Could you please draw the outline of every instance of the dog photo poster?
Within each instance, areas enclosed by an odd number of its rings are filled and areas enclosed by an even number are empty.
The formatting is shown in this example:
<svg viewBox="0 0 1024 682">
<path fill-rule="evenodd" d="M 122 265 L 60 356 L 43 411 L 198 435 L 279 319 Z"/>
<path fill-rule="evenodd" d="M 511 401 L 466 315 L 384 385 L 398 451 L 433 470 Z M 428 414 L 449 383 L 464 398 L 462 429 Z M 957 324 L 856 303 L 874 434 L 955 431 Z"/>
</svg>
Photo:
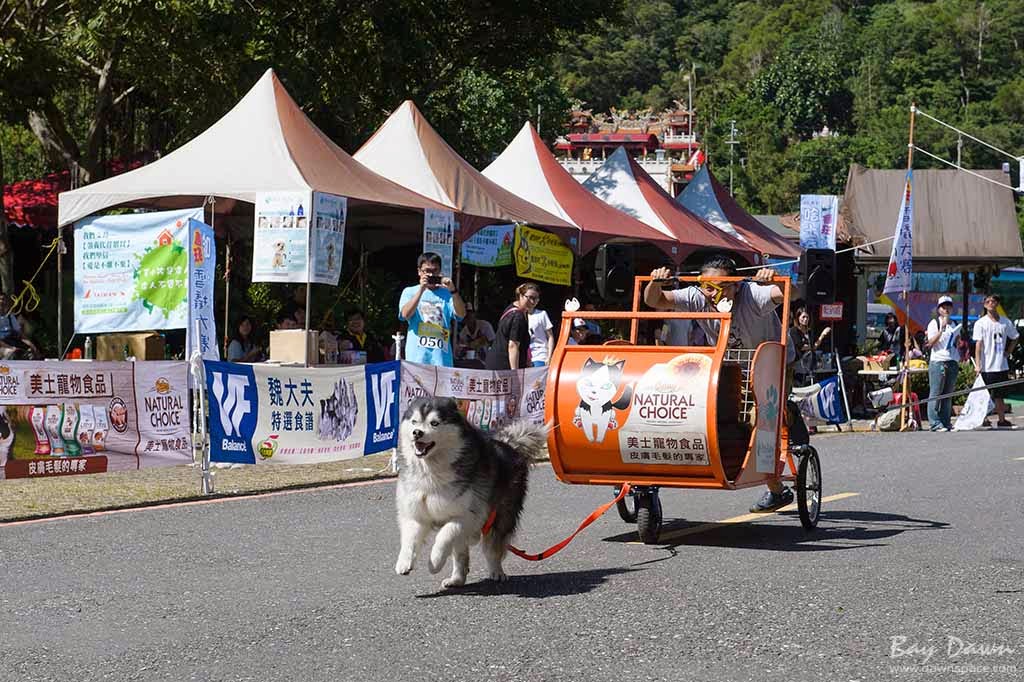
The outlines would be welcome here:
<svg viewBox="0 0 1024 682">
<path fill-rule="evenodd" d="M 313 192 L 314 211 L 313 215 L 312 246 L 310 253 L 311 282 L 338 286 L 341 271 L 347 213 L 347 198 L 340 196 L 319 192 Z"/>
<path fill-rule="evenodd" d="M 308 270 L 311 192 L 272 192 L 257 194 L 253 246 L 253 258 L 252 281 L 296 283 L 308 282 Z"/>
</svg>

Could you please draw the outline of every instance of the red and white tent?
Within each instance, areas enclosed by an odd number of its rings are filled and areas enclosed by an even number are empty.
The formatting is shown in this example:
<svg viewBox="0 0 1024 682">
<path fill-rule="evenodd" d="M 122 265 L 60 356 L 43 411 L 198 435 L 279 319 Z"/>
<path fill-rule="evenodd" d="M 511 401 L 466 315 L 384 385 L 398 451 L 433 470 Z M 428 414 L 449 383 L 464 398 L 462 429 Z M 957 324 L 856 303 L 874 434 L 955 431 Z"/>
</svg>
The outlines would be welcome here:
<svg viewBox="0 0 1024 682">
<path fill-rule="evenodd" d="M 700 249 L 730 251 L 751 263 L 758 263 L 758 253 L 748 244 L 725 233 L 681 206 L 626 152 L 625 148 L 620 147 L 583 183 L 583 187 L 608 204 L 632 216 L 663 234 L 691 247 L 691 252 Z"/>
<path fill-rule="evenodd" d="M 580 255 L 585 254 L 605 242 L 619 240 L 644 241 L 658 246 L 677 263 L 694 250 L 693 245 L 682 244 L 676 240 L 603 202 L 585 189 L 560 165 L 528 121 L 505 150 L 483 171 L 483 175 L 510 191 L 581 229 Z"/>
<path fill-rule="evenodd" d="M 373 171 L 404 187 L 444 205 L 461 215 L 460 237 L 464 239 L 485 226 L 497 222 L 521 222 L 536 226 L 554 228 L 563 235 L 576 236 L 579 231 L 570 222 L 536 206 L 485 177 L 448 145 L 423 116 L 412 101 L 406 100 L 354 155 L 355 159 Z"/>
</svg>

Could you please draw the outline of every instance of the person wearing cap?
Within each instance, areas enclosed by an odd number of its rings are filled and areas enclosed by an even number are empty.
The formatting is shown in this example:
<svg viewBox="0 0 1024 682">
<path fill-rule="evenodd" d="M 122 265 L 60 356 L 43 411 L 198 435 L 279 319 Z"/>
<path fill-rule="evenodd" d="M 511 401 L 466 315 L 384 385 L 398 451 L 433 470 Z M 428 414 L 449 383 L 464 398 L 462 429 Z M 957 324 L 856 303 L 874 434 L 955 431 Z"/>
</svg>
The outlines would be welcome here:
<svg viewBox="0 0 1024 682">
<path fill-rule="evenodd" d="M 1008 359 L 1016 346 L 1019 333 L 1014 324 L 998 311 L 1002 299 L 996 294 L 988 294 L 984 300 L 985 315 L 975 322 L 972 335 L 975 342 L 975 362 L 984 382 L 988 386 L 1009 380 L 1009 368 Z M 989 392 L 995 405 L 995 410 L 997 417 L 997 428 L 1015 428 L 1012 422 L 1005 418 L 1006 406 L 1004 399 L 1008 388 L 1003 386 L 996 388 L 990 388 Z"/>
<path fill-rule="evenodd" d="M 937 303 L 936 317 L 929 322 L 926 333 L 928 345 L 931 349 L 929 363 L 929 398 L 927 412 L 931 430 L 947 432 L 952 431 L 951 417 L 952 405 L 952 398 L 935 399 L 937 396 L 950 393 L 954 390 L 960 365 L 956 359 L 956 343 L 958 328 L 950 321 L 954 302 L 949 295 L 941 295 Z"/>
<path fill-rule="evenodd" d="M 584 344 L 590 332 L 586 321 L 576 317 L 573 321 L 569 338 L 567 342 L 568 345 L 579 345 Z"/>
<path fill-rule="evenodd" d="M 466 302 L 465 306 L 466 314 L 458 336 L 458 341 L 460 349 L 460 356 L 466 359 L 474 359 L 484 360 L 487 348 L 494 342 L 495 332 L 492 325 L 487 321 L 478 319 L 473 303 Z"/>
</svg>

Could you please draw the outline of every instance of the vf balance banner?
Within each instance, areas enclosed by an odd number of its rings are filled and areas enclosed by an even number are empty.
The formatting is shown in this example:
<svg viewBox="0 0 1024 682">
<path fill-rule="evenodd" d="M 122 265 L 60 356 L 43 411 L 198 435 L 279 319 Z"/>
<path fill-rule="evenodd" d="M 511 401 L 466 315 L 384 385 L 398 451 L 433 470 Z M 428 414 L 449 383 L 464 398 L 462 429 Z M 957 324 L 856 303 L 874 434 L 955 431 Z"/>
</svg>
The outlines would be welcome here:
<svg viewBox="0 0 1024 682">
<path fill-rule="evenodd" d="M 400 362 L 330 368 L 314 368 L 205 362 L 205 368 L 210 418 L 211 462 L 254 463 L 309 463 L 354 458 L 390 449 L 397 443 Z"/>
<path fill-rule="evenodd" d="M 75 333 L 84 334 L 186 328 L 189 316 L 189 220 L 202 221 L 203 208 L 185 210 L 86 218 L 74 225 L 75 252 Z"/>
</svg>

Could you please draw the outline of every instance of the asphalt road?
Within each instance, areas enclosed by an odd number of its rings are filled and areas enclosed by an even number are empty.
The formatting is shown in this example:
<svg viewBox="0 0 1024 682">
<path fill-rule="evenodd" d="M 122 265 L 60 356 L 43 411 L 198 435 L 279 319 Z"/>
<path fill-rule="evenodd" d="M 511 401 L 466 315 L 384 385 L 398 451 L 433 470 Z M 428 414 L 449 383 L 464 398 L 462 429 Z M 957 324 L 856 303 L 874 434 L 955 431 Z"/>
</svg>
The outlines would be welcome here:
<svg viewBox="0 0 1024 682">
<path fill-rule="evenodd" d="M 742 516 L 759 491 L 664 491 L 663 504 L 673 542 L 659 547 L 636 544 L 636 534 L 611 511 L 558 556 L 536 564 L 508 558 L 509 583 L 482 582 L 478 549 L 467 587 L 444 592 L 422 563 L 406 578 L 392 572 L 398 545 L 393 509 L 394 482 L 0 527 L 0 680 L 390 680 L 890 680 L 1024 680 L 1024 433 L 864 434 L 818 437 L 826 496 L 856 493 L 826 504 L 818 531 L 806 535 L 793 512 L 692 530 L 694 526 Z M 610 494 L 610 489 L 561 485 L 546 465 L 535 467 L 519 545 L 534 552 L 559 540 Z"/>
</svg>

